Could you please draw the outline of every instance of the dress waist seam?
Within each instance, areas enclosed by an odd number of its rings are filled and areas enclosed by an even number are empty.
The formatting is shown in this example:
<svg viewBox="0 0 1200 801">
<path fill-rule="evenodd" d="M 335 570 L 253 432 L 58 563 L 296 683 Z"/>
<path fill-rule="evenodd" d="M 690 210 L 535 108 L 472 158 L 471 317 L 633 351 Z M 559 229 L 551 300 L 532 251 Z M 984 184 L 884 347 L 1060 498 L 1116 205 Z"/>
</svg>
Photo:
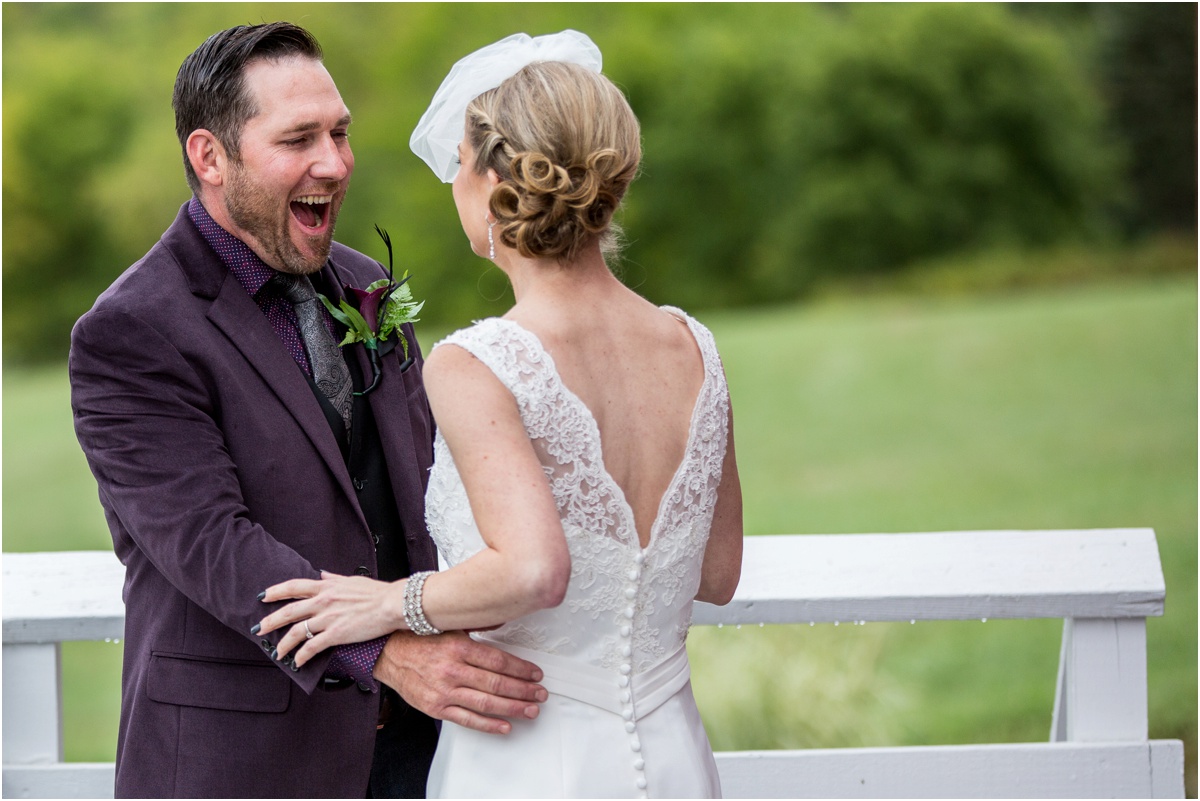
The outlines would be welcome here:
<svg viewBox="0 0 1200 801">
<path fill-rule="evenodd" d="M 627 706 L 621 695 L 626 690 L 630 691 L 637 717 L 644 717 L 659 707 L 690 681 L 690 667 L 685 646 L 680 646 L 675 652 L 647 670 L 637 673 L 624 673 L 618 668 L 605 668 L 568 658 L 502 642 L 481 638 L 485 642 L 536 665 L 542 670 L 544 677 L 540 683 L 548 692 L 570 698 L 620 715 Z"/>
</svg>

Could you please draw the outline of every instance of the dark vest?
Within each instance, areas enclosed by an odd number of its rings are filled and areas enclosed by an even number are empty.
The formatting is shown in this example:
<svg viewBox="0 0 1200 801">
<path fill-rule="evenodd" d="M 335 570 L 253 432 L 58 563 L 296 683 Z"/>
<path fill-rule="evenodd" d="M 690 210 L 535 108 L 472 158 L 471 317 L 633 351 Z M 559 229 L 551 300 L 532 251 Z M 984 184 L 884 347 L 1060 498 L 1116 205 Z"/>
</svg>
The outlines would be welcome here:
<svg viewBox="0 0 1200 801">
<path fill-rule="evenodd" d="M 347 439 L 343 420 L 310 376 L 308 381 L 337 440 L 375 544 L 378 574 L 373 577 L 390 582 L 410 575 L 403 525 L 398 512 L 371 405 L 365 396 L 355 396 L 353 400 L 351 430 Z M 346 358 L 356 393 L 365 386 L 357 358 Z"/>
</svg>

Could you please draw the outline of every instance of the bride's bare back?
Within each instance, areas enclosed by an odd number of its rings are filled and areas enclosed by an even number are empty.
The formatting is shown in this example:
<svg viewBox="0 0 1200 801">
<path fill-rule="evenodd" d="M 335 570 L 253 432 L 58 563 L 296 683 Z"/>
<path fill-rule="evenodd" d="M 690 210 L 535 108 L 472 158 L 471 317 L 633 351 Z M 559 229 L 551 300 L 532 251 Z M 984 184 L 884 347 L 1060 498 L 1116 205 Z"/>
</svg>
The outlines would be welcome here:
<svg viewBox="0 0 1200 801">
<path fill-rule="evenodd" d="M 537 335 L 553 359 L 563 383 L 589 408 L 600 430 L 604 467 L 623 492 L 632 510 L 641 546 L 648 545 L 661 500 L 684 457 L 693 411 L 705 375 L 700 351 L 685 322 L 623 288 L 609 287 L 595 292 L 596 298 L 576 297 L 568 308 L 535 305 L 515 309 L 507 316 Z"/>
</svg>

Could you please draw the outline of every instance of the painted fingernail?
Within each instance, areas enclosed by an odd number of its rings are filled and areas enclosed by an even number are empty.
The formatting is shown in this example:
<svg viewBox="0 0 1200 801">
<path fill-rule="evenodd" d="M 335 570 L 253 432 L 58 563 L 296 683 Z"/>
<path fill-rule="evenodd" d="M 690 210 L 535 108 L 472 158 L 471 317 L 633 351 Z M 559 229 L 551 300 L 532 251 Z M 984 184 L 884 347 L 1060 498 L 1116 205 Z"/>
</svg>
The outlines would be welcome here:
<svg viewBox="0 0 1200 801">
<path fill-rule="evenodd" d="M 270 654 L 270 657 L 274 660 L 278 658 L 278 650 L 277 648 L 273 648 Z"/>
<path fill-rule="evenodd" d="M 261 628 L 261 623 L 254 625 L 250 630 L 251 635 L 257 635 Z"/>
<path fill-rule="evenodd" d="M 264 600 L 266 595 L 266 591 L 264 590 L 257 595 L 257 600 L 262 601 Z"/>
</svg>

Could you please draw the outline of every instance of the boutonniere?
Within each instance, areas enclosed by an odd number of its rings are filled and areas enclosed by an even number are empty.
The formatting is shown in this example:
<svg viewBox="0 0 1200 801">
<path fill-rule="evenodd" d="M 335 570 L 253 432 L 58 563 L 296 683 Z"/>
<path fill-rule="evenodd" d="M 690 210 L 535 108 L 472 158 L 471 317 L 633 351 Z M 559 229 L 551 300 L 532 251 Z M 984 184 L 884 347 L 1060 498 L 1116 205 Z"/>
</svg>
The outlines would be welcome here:
<svg viewBox="0 0 1200 801">
<path fill-rule="evenodd" d="M 340 346 L 361 342 L 366 349 L 372 366 L 373 375 L 371 385 L 354 395 L 365 395 L 375 389 L 380 380 L 379 353 L 380 344 L 394 334 L 398 339 L 405 357 L 400 371 L 406 370 L 412 362 L 406 337 L 400 329 L 401 325 L 418 321 L 417 315 L 425 301 L 416 302 L 407 283 L 410 277 L 407 271 L 398 281 L 393 278 L 392 247 L 388 233 L 376 224 L 375 229 L 385 243 L 388 254 L 387 277 L 374 282 L 364 289 L 345 286 L 345 296 L 337 307 L 323 295 L 318 296 L 332 316 L 347 328 L 347 333 Z"/>
</svg>

